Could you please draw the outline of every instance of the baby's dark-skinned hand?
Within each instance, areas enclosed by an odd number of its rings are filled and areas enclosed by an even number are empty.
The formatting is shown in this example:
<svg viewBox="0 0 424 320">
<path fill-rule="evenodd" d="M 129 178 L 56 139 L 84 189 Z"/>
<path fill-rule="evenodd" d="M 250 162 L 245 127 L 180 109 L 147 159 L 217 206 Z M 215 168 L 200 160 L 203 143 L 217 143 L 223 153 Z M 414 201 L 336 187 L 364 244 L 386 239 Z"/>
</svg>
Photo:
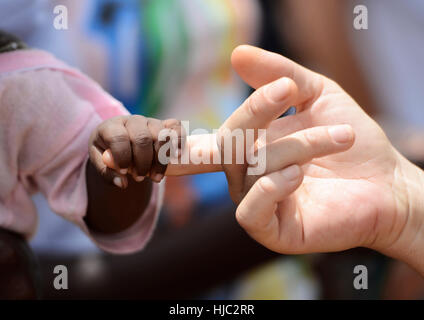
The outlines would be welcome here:
<svg viewBox="0 0 424 320">
<path fill-rule="evenodd" d="M 100 124 L 92 133 L 89 144 L 89 152 L 90 160 L 99 173 L 107 180 L 113 183 L 120 188 L 125 189 L 128 185 L 127 175 L 131 174 L 135 181 L 140 182 L 148 177 L 155 182 L 160 182 L 163 178 L 168 164 L 158 160 L 158 154 L 160 149 L 168 140 L 161 141 L 160 135 L 163 130 L 173 130 L 178 138 L 178 148 L 181 148 L 181 137 L 183 132 L 180 121 L 172 119 L 162 121 L 157 119 L 149 118 L 138 115 L 131 116 L 121 116 L 109 119 Z M 115 165 L 114 169 L 108 168 L 103 161 L 103 154 L 106 150 L 110 150 L 114 160 Z"/>
</svg>

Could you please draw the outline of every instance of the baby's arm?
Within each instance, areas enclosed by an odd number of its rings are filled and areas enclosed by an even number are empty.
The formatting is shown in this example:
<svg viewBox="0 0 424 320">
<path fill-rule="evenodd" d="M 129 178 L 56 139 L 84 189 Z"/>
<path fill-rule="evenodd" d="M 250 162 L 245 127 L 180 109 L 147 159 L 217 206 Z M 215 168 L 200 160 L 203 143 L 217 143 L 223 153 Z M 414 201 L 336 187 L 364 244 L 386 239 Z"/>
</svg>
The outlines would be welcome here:
<svg viewBox="0 0 424 320">
<path fill-rule="evenodd" d="M 100 174 L 91 162 L 87 162 L 86 169 L 86 177 L 88 201 L 86 217 L 84 219 L 89 229 L 94 232 L 106 235 L 108 234 L 112 235 L 126 230 L 136 223 L 142 216 L 149 204 L 152 194 L 152 182 L 148 180 L 138 183 L 131 179 L 128 179 L 127 189 L 120 189 L 110 183 Z"/>
<path fill-rule="evenodd" d="M 40 298 L 41 289 L 40 285 L 41 283 L 37 268 L 36 267 L 37 263 L 34 255 L 23 237 L 13 232 L 0 228 L 0 300 L 23 300 Z"/>
</svg>

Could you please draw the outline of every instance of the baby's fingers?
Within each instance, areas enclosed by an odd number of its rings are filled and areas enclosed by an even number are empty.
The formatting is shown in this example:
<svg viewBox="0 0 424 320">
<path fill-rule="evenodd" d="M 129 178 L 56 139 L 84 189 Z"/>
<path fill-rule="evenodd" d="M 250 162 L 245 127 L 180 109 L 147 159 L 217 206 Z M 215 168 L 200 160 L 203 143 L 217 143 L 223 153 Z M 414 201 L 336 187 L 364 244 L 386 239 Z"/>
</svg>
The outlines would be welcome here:
<svg viewBox="0 0 424 320">
<path fill-rule="evenodd" d="M 100 126 L 98 130 L 98 134 L 101 139 L 103 143 L 104 149 L 110 149 L 116 166 L 121 174 L 126 174 L 131 165 L 132 161 L 132 152 L 130 138 L 125 125 L 128 117 L 121 117 L 119 118 L 115 118 L 105 122 Z"/>
<path fill-rule="evenodd" d="M 128 185 L 128 181 L 126 175 L 121 175 L 113 169 L 115 165 L 113 159 L 112 154 L 110 150 L 108 150 L 102 154 L 102 153 L 96 146 L 92 145 L 89 150 L 89 153 L 91 162 L 96 169 L 99 174 L 107 181 L 114 184 L 121 189 L 125 189 Z"/>
<path fill-rule="evenodd" d="M 142 116 L 133 116 L 126 121 L 126 126 L 130 140 L 132 148 L 133 160 L 133 167 L 132 167 L 134 179 L 139 182 L 144 180 L 144 177 L 147 176 L 151 169 L 154 156 L 153 151 L 153 138 L 148 127 L 148 119 Z"/>
<path fill-rule="evenodd" d="M 156 182 L 160 182 L 164 178 L 165 174 L 169 161 L 168 156 L 164 159 L 159 157 L 161 149 L 171 137 L 169 135 L 170 129 L 165 127 L 164 122 L 156 119 L 149 119 L 148 126 L 153 139 L 154 154 L 150 174 L 151 179 Z M 164 135 L 164 137 L 161 136 Z"/>
</svg>

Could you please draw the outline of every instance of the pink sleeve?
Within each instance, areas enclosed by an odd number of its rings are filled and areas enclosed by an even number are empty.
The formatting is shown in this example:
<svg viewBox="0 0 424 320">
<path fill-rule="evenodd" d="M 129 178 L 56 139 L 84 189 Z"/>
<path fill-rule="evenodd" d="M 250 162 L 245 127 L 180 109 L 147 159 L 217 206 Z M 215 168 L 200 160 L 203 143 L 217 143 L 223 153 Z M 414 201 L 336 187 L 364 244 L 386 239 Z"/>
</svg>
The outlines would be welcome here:
<svg viewBox="0 0 424 320">
<path fill-rule="evenodd" d="M 121 105 L 91 81 L 60 72 L 46 69 L 26 72 L 17 76 L 13 76 L 8 85 L 10 89 L 7 100 L 20 108 L 11 116 L 16 118 L 12 123 L 13 130 L 22 134 L 10 135 L 17 141 L 10 141 L 9 145 L 17 145 L 17 165 L 20 169 L 18 174 L 27 193 L 39 190 L 45 195 L 52 210 L 66 219 L 75 223 L 101 248 L 111 253 L 124 254 L 141 250 L 149 240 L 155 227 L 161 205 L 163 185 L 154 184 L 150 203 L 141 217 L 133 226 L 124 232 L 110 236 L 99 235 L 90 231 L 84 222 L 87 206 L 87 197 L 85 169 L 88 158 L 88 142 L 91 133 L 104 119 L 128 113 Z M 32 230 L 19 230 L 27 234 L 32 234 Z M 14 95 L 14 87 L 19 87 Z M 14 112 L 12 106 L 9 112 Z M 13 225 L 9 228 L 14 229 Z"/>
<path fill-rule="evenodd" d="M 35 180 L 43 194 L 45 195 L 53 211 L 76 224 L 95 242 L 98 247 L 108 252 L 118 254 L 123 254 L 132 253 L 143 249 L 151 237 L 157 221 L 162 201 L 163 185 L 159 186 L 154 183 L 150 202 L 142 216 L 134 225 L 124 232 L 110 236 L 106 236 L 92 232 L 87 226 L 84 219 L 86 213 L 87 205 L 86 177 L 85 172 L 88 159 L 87 152 L 88 139 L 91 132 L 102 120 L 94 114 L 84 126 L 80 132 L 70 140 L 69 140 L 64 148 L 59 150 L 55 157 L 40 169 L 35 176 Z"/>
</svg>

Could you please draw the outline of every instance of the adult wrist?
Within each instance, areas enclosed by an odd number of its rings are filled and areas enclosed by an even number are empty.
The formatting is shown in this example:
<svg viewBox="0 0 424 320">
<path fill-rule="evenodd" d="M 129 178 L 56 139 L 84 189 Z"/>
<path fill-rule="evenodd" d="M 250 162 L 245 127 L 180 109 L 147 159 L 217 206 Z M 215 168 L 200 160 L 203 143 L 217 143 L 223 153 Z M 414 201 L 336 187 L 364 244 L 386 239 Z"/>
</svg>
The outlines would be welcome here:
<svg viewBox="0 0 424 320">
<path fill-rule="evenodd" d="M 406 194 L 401 196 L 406 200 L 405 210 L 402 214 L 406 216 L 405 224 L 397 240 L 387 252 L 383 252 L 408 264 L 419 272 L 424 276 L 424 171 L 419 168 L 401 156 L 400 164 L 402 173 L 404 188 Z"/>
</svg>

